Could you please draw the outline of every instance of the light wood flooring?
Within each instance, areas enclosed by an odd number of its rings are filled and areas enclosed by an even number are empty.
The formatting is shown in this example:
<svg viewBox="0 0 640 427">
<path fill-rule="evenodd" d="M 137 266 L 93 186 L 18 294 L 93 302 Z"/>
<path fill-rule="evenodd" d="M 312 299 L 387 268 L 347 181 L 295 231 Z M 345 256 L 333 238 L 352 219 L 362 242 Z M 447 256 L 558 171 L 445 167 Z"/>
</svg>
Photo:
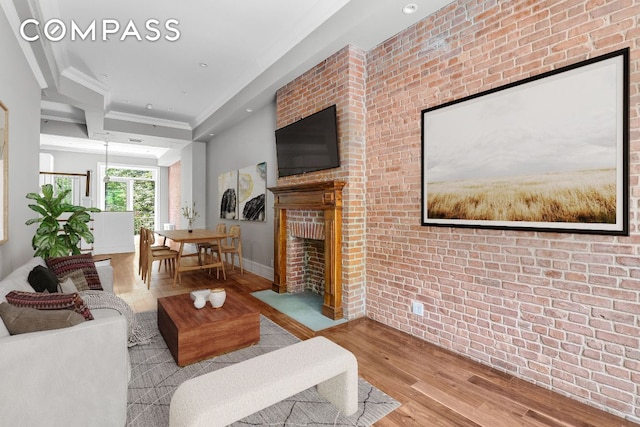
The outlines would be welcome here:
<svg viewBox="0 0 640 427">
<path fill-rule="evenodd" d="M 318 333 L 334 341 L 353 352 L 358 359 L 360 376 L 399 401 L 402 406 L 375 424 L 379 426 L 485 426 L 492 427 L 533 426 L 537 427 L 584 426 L 640 426 L 533 385 L 506 374 L 471 361 L 406 334 L 366 318 L 362 318 Z M 116 293 L 130 304 L 137 313 L 157 308 L 157 298 L 202 289 L 221 287 L 234 290 L 241 294 L 248 304 L 258 307 L 261 313 L 303 340 L 316 335 L 313 331 L 251 296 L 251 292 L 271 288 L 271 282 L 259 276 L 246 272 L 242 276 L 237 267 L 234 272 L 227 266 L 227 280 L 202 272 L 182 273 L 182 284 L 173 287 L 170 275 L 154 266 L 150 291 L 139 277 L 136 254 L 116 254 L 110 256 L 114 270 L 114 286 Z"/>
</svg>

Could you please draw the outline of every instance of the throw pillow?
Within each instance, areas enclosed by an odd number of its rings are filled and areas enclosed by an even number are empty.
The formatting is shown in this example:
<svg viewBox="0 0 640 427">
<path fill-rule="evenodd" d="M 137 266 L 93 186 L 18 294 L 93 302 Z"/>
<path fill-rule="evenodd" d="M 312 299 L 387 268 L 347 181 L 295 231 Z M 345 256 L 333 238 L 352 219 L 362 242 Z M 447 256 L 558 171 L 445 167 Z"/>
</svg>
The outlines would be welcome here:
<svg viewBox="0 0 640 427">
<path fill-rule="evenodd" d="M 5 297 L 8 303 L 20 307 L 28 307 L 43 310 L 58 310 L 65 309 L 74 311 L 82 315 L 85 320 L 93 320 L 92 314 L 78 293 L 66 294 L 59 293 L 49 294 L 15 291 L 15 290 L 8 293 Z"/>
<path fill-rule="evenodd" d="M 44 311 L 26 307 L 17 307 L 2 301 L 0 304 L 0 317 L 11 335 L 47 330 L 58 329 L 76 325 L 85 321 L 82 315 L 70 310 L 60 310 Z"/>
<path fill-rule="evenodd" d="M 67 280 L 71 280 L 73 284 L 75 289 L 71 290 L 71 292 L 66 293 L 78 292 L 82 291 L 89 290 L 89 288 L 84 272 L 81 270 L 76 270 L 68 274 L 64 275 L 59 278 L 61 283 Z"/>
<path fill-rule="evenodd" d="M 67 278 L 67 279 L 61 281 L 59 285 L 60 291 L 62 293 L 70 294 L 78 291 L 76 287 L 71 278 Z"/>
<path fill-rule="evenodd" d="M 77 270 L 82 270 L 85 276 L 88 286 L 90 290 L 103 290 L 93 259 L 91 254 L 82 254 L 63 257 L 52 258 L 48 258 L 46 262 L 49 268 L 53 270 L 57 277 L 61 277 Z"/>
<path fill-rule="evenodd" d="M 57 292 L 58 280 L 54 272 L 47 268 L 38 264 L 28 275 L 28 282 L 36 292 L 43 292 L 46 290 L 51 293 Z"/>
</svg>

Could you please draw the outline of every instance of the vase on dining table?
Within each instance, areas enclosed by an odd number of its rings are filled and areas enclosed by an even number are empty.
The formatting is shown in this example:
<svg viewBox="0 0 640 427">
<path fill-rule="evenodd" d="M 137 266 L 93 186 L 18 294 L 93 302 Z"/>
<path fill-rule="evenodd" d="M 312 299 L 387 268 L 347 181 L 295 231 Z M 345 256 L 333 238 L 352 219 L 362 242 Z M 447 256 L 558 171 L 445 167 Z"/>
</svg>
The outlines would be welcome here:
<svg viewBox="0 0 640 427">
<path fill-rule="evenodd" d="M 193 232 L 193 220 L 189 219 L 188 220 L 188 231 L 189 233 Z"/>
</svg>

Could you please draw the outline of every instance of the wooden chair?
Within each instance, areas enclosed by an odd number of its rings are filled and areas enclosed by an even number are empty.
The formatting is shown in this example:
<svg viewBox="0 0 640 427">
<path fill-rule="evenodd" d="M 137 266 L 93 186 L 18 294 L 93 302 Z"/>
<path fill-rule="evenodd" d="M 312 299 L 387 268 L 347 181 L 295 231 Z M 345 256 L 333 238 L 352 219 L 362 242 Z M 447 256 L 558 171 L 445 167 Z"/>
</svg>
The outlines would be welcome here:
<svg viewBox="0 0 640 427">
<path fill-rule="evenodd" d="M 178 251 L 170 249 L 165 249 L 161 247 L 154 247 L 155 239 L 153 231 L 145 229 L 141 237 L 141 251 L 144 251 L 145 255 L 144 262 L 144 279 L 147 284 L 147 288 L 150 289 L 150 284 L 153 262 L 157 260 L 161 261 L 165 261 L 165 269 L 168 267 L 170 273 L 175 274 L 176 264 L 178 255 Z"/>
<path fill-rule="evenodd" d="M 213 241 L 211 242 L 198 244 L 198 256 L 200 260 L 201 253 L 202 254 L 206 255 L 207 251 L 211 251 L 211 256 L 215 251 L 216 253 L 219 241 Z M 226 233 L 226 223 L 218 223 L 215 230 L 217 233 L 224 234 Z"/>
<path fill-rule="evenodd" d="M 139 234 L 139 269 L 138 273 L 141 275 L 143 282 L 145 279 L 145 264 L 146 254 L 145 249 L 144 238 L 145 228 L 141 226 Z"/>
<path fill-rule="evenodd" d="M 230 236 L 227 242 L 222 242 L 221 246 L 221 250 L 222 254 L 226 254 L 225 257 L 228 264 L 228 256 L 231 255 L 232 270 L 235 269 L 235 255 L 238 255 L 241 272 L 243 275 L 243 260 L 242 251 L 241 234 L 241 230 L 239 225 L 234 225 L 230 227 L 229 232 Z"/>
<path fill-rule="evenodd" d="M 139 273 L 141 276 L 143 281 L 145 281 L 146 275 L 146 261 L 147 259 L 146 246 L 143 242 L 146 237 L 145 233 L 153 233 L 153 231 L 144 227 L 141 227 L 139 237 Z M 168 246 L 163 244 L 150 247 L 152 251 L 163 250 L 168 250 L 172 249 Z M 167 268 L 167 261 L 165 261 L 165 272 Z M 159 268 L 160 271 L 160 265 Z"/>
</svg>

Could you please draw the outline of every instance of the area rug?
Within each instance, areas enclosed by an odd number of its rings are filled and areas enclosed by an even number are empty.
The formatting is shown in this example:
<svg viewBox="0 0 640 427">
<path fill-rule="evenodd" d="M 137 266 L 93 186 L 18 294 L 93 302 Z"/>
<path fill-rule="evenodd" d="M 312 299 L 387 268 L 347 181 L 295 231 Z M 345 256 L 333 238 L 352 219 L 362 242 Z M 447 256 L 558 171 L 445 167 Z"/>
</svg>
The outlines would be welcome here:
<svg viewBox="0 0 640 427">
<path fill-rule="evenodd" d="M 321 309 L 323 302 L 323 298 L 321 295 L 308 291 L 296 293 L 289 293 L 279 294 L 271 290 L 264 290 L 251 293 L 251 295 L 259 299 L 279 311 L 301 323 L 314 331 L 318 331 L 324 329 L 341 324 L 346 322 L 346 319 L 333 320 L 321 314 Z"/>
<path fill-rule="evenodd" d="M 129 384 L 127 418 L 127 427 L 157 427 L 168 426 L 170 401 L 176 388 L 186 380 L 297 342 L 300 340 L 265 317 L 261 316 L 261 333 L 260 342 L 256 345 L 181 368 L 176 365 L 162 337 L 157 331 L 157 312 L 152 311 L 137 314 L 137 321 L 156 332 L 150 343 L 133 347 L 129 351 L 132 367 L 132 377 Z M 359 406 L 356 414 L 348 417 L 343 415 L 331 404 L 318 394 L 314 387 L 309 389 L 233 424 L 237 426 L 369 426 L 398 407 L 398 402 L 359 377 Z"/>
</svg>

